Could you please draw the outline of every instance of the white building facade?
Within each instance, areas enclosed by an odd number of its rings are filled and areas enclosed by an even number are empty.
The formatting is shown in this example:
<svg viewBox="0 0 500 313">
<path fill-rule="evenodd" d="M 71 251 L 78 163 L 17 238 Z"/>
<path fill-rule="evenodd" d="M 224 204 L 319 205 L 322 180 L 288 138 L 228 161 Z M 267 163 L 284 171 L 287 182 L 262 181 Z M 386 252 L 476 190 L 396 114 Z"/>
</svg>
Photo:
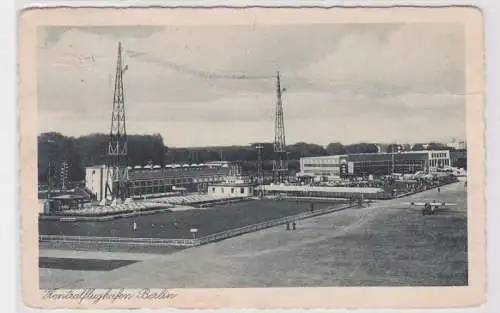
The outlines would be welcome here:
<svg viewBox="0 0 500 313">
<path fill-rule="evenodd" d="M 451 166 L 451 161 L 450 154 L 449 150 L 441 150 L 437 151 L 427 151 L 429 155 L 429 171 L 435 171 L 439 169 L 440 168 L 446 168 Z"/>
<path fill-rule="evenodd" d="M 331 156 L 309 157 L 305 157 L 300 159 L 300 171 L 299 175 L 310 176 L 340 176 L 340 170 L 341 164 L 349 164 L 348 159 L 348 155 L 333 155 Z"/>
<path fill-rule="evenodd" d="M 340 176 L 343 165 L 348 175 L 360 176 L 375 175 L 386 175 L 392 172 L 399 173 L 432 172 L 442 168 L 450 167 L 451 163 L 449 150 L 438 150 L 434 151 L 408 151 L 396 153 L 373 153 L 312 157 L 300 158 L 300 171 L 299 176 L 328 177 L 333 177 L 335 178 Z"/>
<path fill-rule="evenodd" d="M 227 162 L 214 162 L 206 164 L 177 164 L 161 166 L 151 166 L 143 167 L 141 166 L 129 167 L 128 196 L 138 196 L 146 194 L 153 194 L 173 191 L 177 187 L 185 187 L 192 191 L 197 191 L 206 190 L 208 185 L 215 184 L 224 183 L 234 177 L 239 177 L 242 171 L 241 165 Z M 100 165 L 85 168 L 85 185 L 87 190 L 95 196 L 98 201 L 103 200 L 105 193 L 105 189 L 107 177 L 107 165 Z"/>
<path fill-rule="evenodd" d="M 106 180 L 107 178 L 107 167 L 104 165 L 99 165 L 97 166 L 85 167 L 85 187 L 96 197 L 98 201 L 102 200 L 104 197 Z"/>
<path fill-rule="evenodd" d="M 208 194 L 220 198 L 229 197 L 227 198 L 242 197 L 248 197 L 253 196 L 254 189 L 252 185 L 246 184 L 218 184 L 209 186 L 208 190 Z"/>
</svg>

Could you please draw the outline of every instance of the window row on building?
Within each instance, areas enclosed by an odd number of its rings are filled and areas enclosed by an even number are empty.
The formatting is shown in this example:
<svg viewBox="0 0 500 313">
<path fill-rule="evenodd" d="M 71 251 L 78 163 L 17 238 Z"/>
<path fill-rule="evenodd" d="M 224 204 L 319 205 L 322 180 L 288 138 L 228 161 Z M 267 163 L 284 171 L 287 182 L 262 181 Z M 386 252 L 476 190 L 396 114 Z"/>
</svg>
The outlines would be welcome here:
<svg viewBox="0 0 500 313">
<path fill-rule="evenodd" d="M 239 184 L 223 184 L 219 185 L 215 184 L 217 185 L 210 186 L 208 190 L 208 194 L 219 197 L 245 197 L 253 195 L 253 186 L 246 184 L 243 185 Z"/>
<path fill-rule="evenodd" d="M 239 189 L 239 193 L 244 194 L 245 192 L 245 188 L 241 187 L 242 188 L 228 187 L 211 187 L 212 194 L 217 192 L 217 188 L 219 188 L 219 192 L 222 194 L 224 194 L 227 188 L 227 192 L 231 194 L 234 194 L 235 192 L 235 190 Z"/>
<path fill-rule="evenodd" d="M 370 175 L 385 175 L 393 173 L 406 173 L 427 172 L 435 170 L 437 168 L 447 167 L 451 165 L 450 156 L 450 152 L 446 150 L 441 151 L 416 151 L 396 153 L 374 153 L 343 155 L 338 155 L 327 157 L 312 157 L 302 158 L 300 162 L 301 174 L 319 176 L 340 176 L 342 164 L 348 164 L 348 171 L 347 175 L 357 176 Z"/>
<path fill-rule="evenodd" d="M 430 160 L 429 162 L 429 166 L 432 167 L 439 167 L 450 166 L 450 162 L 451 163 L 449 159 L 445 159 L 441 160 Z"/>
<path fill-rule="evenodd" d="M 237 164 L 226 166 L 216 166 L 203 168 L 169 169 L 133 169 L 129 170 L 128 186 L 130 195 L 136 195 L 169 192 L 173 186 L 182 187 L 187 187 L 198 192 L 200 186 L 206 186 L 212 183 L 218 183 L 223 181 L 235 173 L 241 172 L 241 166 Z M 102 200 L 107 178 L 107 169 L 104 165 L 103 166 L 90 167 L 86 169 L 86 187 L 98 200 Z"/>
<path fill-rule="evenodd" d="M 441 152 L 432 152 L 431 155 L 432 158 L 445 158 L 449 157 L 449 153 L 440 151 Z"/>
</svg>

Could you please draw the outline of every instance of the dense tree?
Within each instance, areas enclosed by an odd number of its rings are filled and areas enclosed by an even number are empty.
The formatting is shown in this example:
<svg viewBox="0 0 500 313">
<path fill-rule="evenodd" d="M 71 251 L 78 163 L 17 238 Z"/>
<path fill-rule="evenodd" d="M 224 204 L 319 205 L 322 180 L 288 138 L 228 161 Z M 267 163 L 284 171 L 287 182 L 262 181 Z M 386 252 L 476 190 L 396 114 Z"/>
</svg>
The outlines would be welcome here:
<svg viewBox="0 0 500 313">
<path fill-rule="evenodd" d="M 390 153 L 404 151 L 404 146 L 399 144 L 390 144 L 387 149 L 387 152 Z"/>
<path fill-rule="evenodd" d="M 78 181 L 84 179 L 84 166 L 105 164 L 107 160 L 108 141 L 109 137 L 103 134 L 93 134 L 77 138 L 67 137 L 55 132 L 49 133 L 43 133 L 38 136 L 38 178 L 41 183 L 46 183 L 49 176 L 49 166 L 50 164 L 53 178 L 56 182 L 60 175 L 53 175 L 59 173 L 62 162 L 65 161 L 69 163 L 70 168 L 69 175 L 71 180 Z M 150 160 L 155 164 L 163 164 L 165 160 L 165 147 L 161 135 L 156 134 L 154 135 L 128 135 L 128 150 L 127 163 L 131 165 L 146 165 Z"/>
<path fill-rule="evenodd" d="M 165 153 L 166 149 L 164 145 L 162 137 L 158 134 L 153 135 L 134 135 L 128 137 L 128 163 L 131 165 L 145 165 L 151 162 L 156 165 L 165 165 Z"/>
<path fill-rule="evenodd" d="M 353 154 L 356 153 L 376 153 L 378 152 L 378 148 L 376 144 L 368 143 L 356 143 L 358 144 L 353 144 L 345 146 L 347 153 Z"/>
<path fill-rule="evenodd" d="M 410 144 L 403 144 L 402 146 L 402 150 L 405 151 L 411 151 L 412 147 Z"/>
<path fill-rule="evenodd" d="M 288 146 L 287 149 L 290 153 L 289 158 L 292 159 L 297 159 L 301 157 L 314 156 L 322 156 L 327 155 L 327 152 L 325 148 L 319 145 L 315 144 L 309 144 L 304 142 L 300 142 L 293 145 Z"/>
<path fill-rule="evenodd" d="M 47 182 L 49 175 L 49 167 L 53 174 L 57 171 L 62 161 L 66 159 L 70 156 L 75 156 L 75 154 L 67 150 L 75 145 L 71 142 L 75 140 L 72 138 L 65 137 L 59 133 L 53 132 L 41 134 L 38 138 L 37 146 L 38 154 L 38 177 L 40 181 Z M 71 159 L 69 163 L 76 163 L 77 168 L 81 168 L 79 160 Z"/>
<path fill-rule="evenodd" d="M 152 135 L 128 135 L 128 152 L 127 161 L 130 166 L 149 164 L 160 165 L 172 163 L 200 163 L 223 160 L 228 161 L 237 161 L 241 163 L 244 169 L 254 174 L 257 169 L 258 145 L 262 146 L 263 171 L 267 173 L 271 172 L 274 156 L 274 145 L 268 142 L 254 143 L 248 146 L 232 146 L 192 148 L 167 148 L 164 144 L 162 136 L 158 134 Z M 74 181 L 84 180 L 84 166 L 105 164 L 107 160 L 108 140 L 108 134 L 92 134 L 76 138 L 64 136 L 56 132 L 39 134 L 38 139 L 38 174 L 39 182 L 43 184 L 47 183 L 50 163 L 53 173 L 58 173 L 61 163 L 66 160 L 70 165 L 70 179 Z M 301 157 L 332 155 L 351 153 L 375 153 L 379 150 L 378 145 L 370 143 L 358 143 L 345 146 L 338 142 L 329 143 L 326 147 L 315 144 L 300 142 L 287 146 L 289 165 L 290 171 L 298 171 L 300 166 L 299 161 Z M 422 145 L 415 145 L 412 150 L 423 149 Z M 436 148 L 445 146 L 440 144 L 434 143 Z"/>
<path fill-rule="evenodd" d="M 414 151 L 418 151 L 425 150 L 425 148 L 423 144 L 417 143 L 416 145 L 415 143 L 412 147 L 413 152 Z"/>
<path fill-rule="evenodd" d="M 432 142 L 428 144 L 427 149 L 428 150 L 449 150 L 449 148 L 445 145 L 440 143 Z"/>
<path fill-rule="evenodd" d="M 326 150 L 329 155 L 341 155 L 346 153 L 346 150 L 344 146 L 339 142 L 334 142 L 327 145 Z"/>
</svg>

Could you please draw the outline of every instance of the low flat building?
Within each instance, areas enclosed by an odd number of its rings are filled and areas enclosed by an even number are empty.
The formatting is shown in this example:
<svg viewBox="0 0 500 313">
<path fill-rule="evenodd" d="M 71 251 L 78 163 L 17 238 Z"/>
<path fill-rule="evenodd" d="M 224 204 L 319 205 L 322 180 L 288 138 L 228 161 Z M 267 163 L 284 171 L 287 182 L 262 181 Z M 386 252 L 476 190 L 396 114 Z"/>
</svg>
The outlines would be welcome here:
<svg viewBox="0 0 500 313">
<path fill-rule="evenodd" d="M 299 176 L 324 177 L 344 177 L 352 176 L 356 177 L 374 175 L 374 176 L 387 175 L 394 173 L 409 174 L 420 172 L 429 173 L 441 168 L 449 167 L 451 165 L 450 154 L 449 150 L 439 150 L 437 151 L 411 151 L 395 153 L 379 153 L 351 154 L 301 158 L 300 163 L 300 170 Z"/>
<path fill-rule="evenodd" d="M 264 185 L 263 189 L 266 195 L 284 195 L 292 197 L 314 197 L 337 198 L 341 198 L 350 199 L 354 198 L 377 199 L 383 199 L 388 198 L 388 194 L 381 188 L 357 187 L 340 187 L 318 186 L 308 186 L 286 185 Z"/>
<path fill-rule="evenodd" d="M 208 188 L 207 194 L 216 197 L 248 197 L 253 196 L 254 192 L 254 186 L 249 179 L 240 177 L 230 177 L 224 182 L 215 184 L 211 184 Z"/>
<path fill-rule="evenodd" d="M 230 198 L 235 197 L 248 197 L 253 196 L 254 188 L 252 185 L 247 184 L 243 184 L 233 183 L 235 184 L 227 183 L 222 183 L 218 184 L 214 184 L 209 186 L 208 190 L 208 194 L 218 197 L 226 197 Z"/>
</svg>

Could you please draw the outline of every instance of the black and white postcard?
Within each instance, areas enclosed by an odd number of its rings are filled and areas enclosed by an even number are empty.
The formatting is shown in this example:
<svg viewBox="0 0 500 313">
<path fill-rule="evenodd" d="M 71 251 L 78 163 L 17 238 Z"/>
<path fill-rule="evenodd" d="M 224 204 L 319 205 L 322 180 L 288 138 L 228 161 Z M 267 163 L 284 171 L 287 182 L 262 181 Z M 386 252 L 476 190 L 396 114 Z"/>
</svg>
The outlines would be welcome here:
<svg viewBox="0 0 500 313">
<path fill-rule="evenodd" d="M 485 296 L 484 109 L 483 22 L 480 11 L 471 7 L 401 8 L 74 8 L 32 9 L 21 13 L 19 39 L 20 202 L 23 298 L 27 306 L 45 308 L 399 308 L 462 307 L 482 304 Z"/>
</svg>

